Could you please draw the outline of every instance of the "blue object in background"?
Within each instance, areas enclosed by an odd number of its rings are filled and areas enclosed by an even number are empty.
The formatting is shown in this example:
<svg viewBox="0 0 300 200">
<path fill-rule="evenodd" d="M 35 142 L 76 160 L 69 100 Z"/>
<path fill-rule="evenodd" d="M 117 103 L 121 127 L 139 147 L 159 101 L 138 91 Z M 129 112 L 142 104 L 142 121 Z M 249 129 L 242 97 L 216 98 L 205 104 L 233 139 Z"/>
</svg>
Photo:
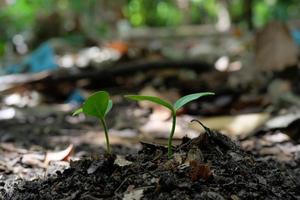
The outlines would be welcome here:
<svg viewBox="0 0 300 200">
<path fill-rule="evenodd" d="M 300 44 L 300 30 L 298 29 L 293 29 L 291 32 L 293 39 L 299 46 Z"/>
<path fill-rule="evenodd" d="M 41 45 L 26 58 L 25 61 L 19 64 L 14 64 L 7 66 L 4 70 L 6 74 L 30 73 L 35 73 L 45 71 L 50 71 L 55 69 L 59 67 L 55 61 L 55 56 L 53 48 L 50 46 L 48 42 L 46 42 Z"/>
<path fill-rule="evenodd" d="M 69 96 L 67 100 L 66 99 L 65 103 L 68 103 L 76 105 L 81 105 L 84 101 L 85 100 L 83 96 L 80 91 L 81 90 L 75 89 Z"/>
<path fill-rule="evenodd" d="M 24 66 L 23 66 L 19 64 L 12 64 L 5 68 L 5 73 L 8 74 L 16 74 L 20 73 L 24 70 Z"/>
<path fill-rule="evenodd" d="M 27 72 L 34 73 L 35 73 L 43 71 L 50 71 L 55 69 L 58 67 L 55 61 L 55 57 L 53 48 L 50 46 L 48 42 L 46 42 L 41 45 L 25 60 L 25 64 L 29 66 L 29 71 Z"/>
</svg>

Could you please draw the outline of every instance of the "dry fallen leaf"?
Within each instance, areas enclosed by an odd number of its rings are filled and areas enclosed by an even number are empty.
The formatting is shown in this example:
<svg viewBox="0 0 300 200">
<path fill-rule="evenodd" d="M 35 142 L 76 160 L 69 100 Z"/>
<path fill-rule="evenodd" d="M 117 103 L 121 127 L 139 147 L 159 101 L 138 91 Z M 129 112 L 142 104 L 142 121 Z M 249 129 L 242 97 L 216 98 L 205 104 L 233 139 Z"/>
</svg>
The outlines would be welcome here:
<svg viewBox="0 0 300 200">
<path fill-rule="evenodd" d="M 121 54 L 122 54 L 122 55 L 127 53 L 129 48 L 128 44 L 122 41 L 113 41 L 113 42 L 106 44 L 106 46 L 113 49 L 117 51 Z"/>
<path fill-rule="evenodd" d="M 133 185 L 129 185 L 126 191 L 122 200 L 140 200 L 143 196 L 144 189 L 142 188 L 134 188 L 134 186 Z"/>
<path fill-rule="evenodd" d="M 232 195 L 230 196 L 232 200 L 240 200 L 240 198 L 236 195 Z"/>
<path fill-rule="evenodd" d="M 46 155 L 44 162 L 47 166 L 49 163 L 49 162 L 54 161 L 69 161 L 71 155 L 72 155 L 74 151 L 74 147 L 71 143 L 66 149 L 58 152 L 47 152 Z"/>
<path fill-rule="evenodd" d="M 181 153 L 175 153 L 173 154 L 173 158 L 178 164 L 182 164 L 184 159 L 185 159 L 185 154 Z"/>
<path fill-rule="evenodd" d="M 43 168 L 47 167 L 46 166 L 44 162 L 43 164 L 43 159 L 45 158 L 44 154 L 34 153 L 29 153 L 31 154 L 26 154 L 22 155 L 21 163 L 22 162 L 24 164 L 31 166 L 37 166 Z"/>
<path fill-rule="evenodd" d="M 262 70 L 267 71 L 279 71 L 284 69 L 288 67 L 297 65 L 298 48 L 291 35 L 287 25 L 282 22 L 274 21 L 269 23 L 255 34 L 255 47 L 256 61 Z"/>
<path fill-rule="evenodd" d="M 190 161 L 191 171 L 191 179 L 192 181 L 196 181 L 201 178 L 205 180 L 209 180 L 207 179 L 212 176 L 212 172 L 209 165 L 203 164 L 200 162 L 195 160 L 191 160 L 193 161 Z"/>
<path fill-rule="evenodd" d="M 211 129 L 216 130 L 222 131 L 225 134 L 231 137 L 238 137 L 242 138 L 246 137 L 256 129 L 264 124 L 270 117 L 271 116 L 267 113 L 255 113 L 251 114 L 245 114 L 234 116 L 222 116 L 203 118 L 202 117 L 201 122 Z M 198 124 L 191 123 L 189 124 L 190 128 L 200 131 L 203 131 L 202 127 L 199 127 Z"/>
<path fill-rule="evenodd" d="M 125 159 L 123 156 L 117 155 L 117 157 L 114 163 L 115 164 L 122 167 L 125 166 L 132 164 L 132 162 Z"/>
<path fill-rule="evenodd" d="M 193 146 L 189 149 L 186 160 L 185 161 L 186 164 L 190 163 L 192 161 L 203 162 L 204 158 L 203 159 L 203 155 L 200 149 L 196 146 Z"/>
</svg>

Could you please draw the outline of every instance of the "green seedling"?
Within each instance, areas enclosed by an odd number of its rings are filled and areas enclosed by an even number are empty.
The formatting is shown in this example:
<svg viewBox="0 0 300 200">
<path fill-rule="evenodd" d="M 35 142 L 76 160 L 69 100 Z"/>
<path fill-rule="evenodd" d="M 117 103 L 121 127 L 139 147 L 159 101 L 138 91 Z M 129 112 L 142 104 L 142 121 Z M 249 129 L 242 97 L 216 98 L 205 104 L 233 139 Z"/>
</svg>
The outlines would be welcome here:
<svg viewBox="0 0 300 200">
<path fill-rule="evenodd" d="M 173 156 L 172 145 L 173 136 L 175 131 L 176 121 L 176 112 L 182 107 L 186 104 L 201 97 L 209 95 L 214 95 L 214 93 L 208 92 L 204 92 L 202 93 L 196 93 L 184 96 L 177 100 L 173 105 L 170 103 L 164 100 L 154 96 L 131 95 L 126 95 L 125 97 L 132 100 L 141 101 L 145 100 L 161 105 L 165 107 L 171 111 L 172 119 L 172 126 L 168 140 L 168 157 L 170 158 Z"/>
<path fill-rule="evenodd" d="M 88 116 L 92 116 L 98 118 L 103 127 L 105 135 L 107 148 L 106 149 L 107 153 L 111 155 L 110 141 L 109 143 L 108 129 L 106 124 L 105 117 L 107 114 L 111 109 L 113 104 L 111 99 L 110 98 L 108 93 L 104 91 L 99 91 L 95 93 L 94 93 L 86 99 L 81 108 L 77 109 L 73 114 L 73 116 L 83 113 Z"/>
</svg>

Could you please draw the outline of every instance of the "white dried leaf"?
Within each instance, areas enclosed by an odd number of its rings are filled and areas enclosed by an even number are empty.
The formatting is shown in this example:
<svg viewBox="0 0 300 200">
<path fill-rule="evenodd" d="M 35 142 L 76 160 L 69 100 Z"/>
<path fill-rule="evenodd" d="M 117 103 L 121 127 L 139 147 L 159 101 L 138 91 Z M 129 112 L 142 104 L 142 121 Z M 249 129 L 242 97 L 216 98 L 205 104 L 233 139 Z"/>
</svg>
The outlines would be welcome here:
<svg viewBox="0 0 300 200">
<path fill-rule="evenodd" d="M 127 188 L 126 194 L 125 192 L 123 199 L 121 200 L 140 200 L 143 196 L 144 189 L 138 188 L 136 189 L 132 189 L 128 190 Z"/>
<path fill-rule="evenodd" d="M 114 163 L 115 164 L 122 167 L 125 166 L 132 164 L 132 162 L 125 159 L 124 157 L 117 155 L 117 157 Z"/>
</svg>

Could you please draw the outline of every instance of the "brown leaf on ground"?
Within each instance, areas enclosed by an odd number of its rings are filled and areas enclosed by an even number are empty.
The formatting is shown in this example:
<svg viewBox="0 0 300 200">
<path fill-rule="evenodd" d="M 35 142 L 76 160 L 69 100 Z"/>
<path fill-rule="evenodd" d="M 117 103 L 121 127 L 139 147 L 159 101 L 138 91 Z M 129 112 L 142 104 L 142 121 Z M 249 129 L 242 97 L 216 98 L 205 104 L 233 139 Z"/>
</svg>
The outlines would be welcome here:
<svg viewBox="0 0 300 200">
<path fill-rule="evenodd" d="M 195 160 L 191 160 L 193 161 L 190 161 L 191 171 L 190 175 L 193 182 L 201 178 L 205 180 L 207 180 L 212 176 L 212 172 L 210 166 L 205 164 L 203 164 L 200 162 Z"/>
<path fill-rule="evenodd" d="M 279 71 L 284 69 L 287 67 L 292 66 L 297 64 L 298 48 L 294 41 L 286 24 L 281 22 L 273 21 L 268 24 L 256 34 L 255 39 L 256 62 L 258 63 L 262 70 L 267 71 Z"/>
<path fill-rule="evenodd" d="M 44 154 L 34 153 L 28 153 L 30 154 L 26 154 L 22 155 L 21 163 L 34 167 L 36 166 L 42 168 L 46 168 L 46 163 L 43 163 L 43 159 L 45 158 Z"/>
<path fill-rule="evenodd" d="M 44 163 L 47 165 L 50 163 L 48 162 L 55 161 L 69 161 L 70 157 L 74 152 L 74 147 L 71 143 L 66 149 L 58 152 L 47 152 Z"/>
<path fill-rule="evenodd" d="M 113 49 L 117 51 L 121 54 L 122 54 L 122 55 L 127 53 L 129 48 L 128 44 L 124 42 L 120 41 L 113 41 L 113 42 L 106 44 L 106 46 Z"/>
</svg>

